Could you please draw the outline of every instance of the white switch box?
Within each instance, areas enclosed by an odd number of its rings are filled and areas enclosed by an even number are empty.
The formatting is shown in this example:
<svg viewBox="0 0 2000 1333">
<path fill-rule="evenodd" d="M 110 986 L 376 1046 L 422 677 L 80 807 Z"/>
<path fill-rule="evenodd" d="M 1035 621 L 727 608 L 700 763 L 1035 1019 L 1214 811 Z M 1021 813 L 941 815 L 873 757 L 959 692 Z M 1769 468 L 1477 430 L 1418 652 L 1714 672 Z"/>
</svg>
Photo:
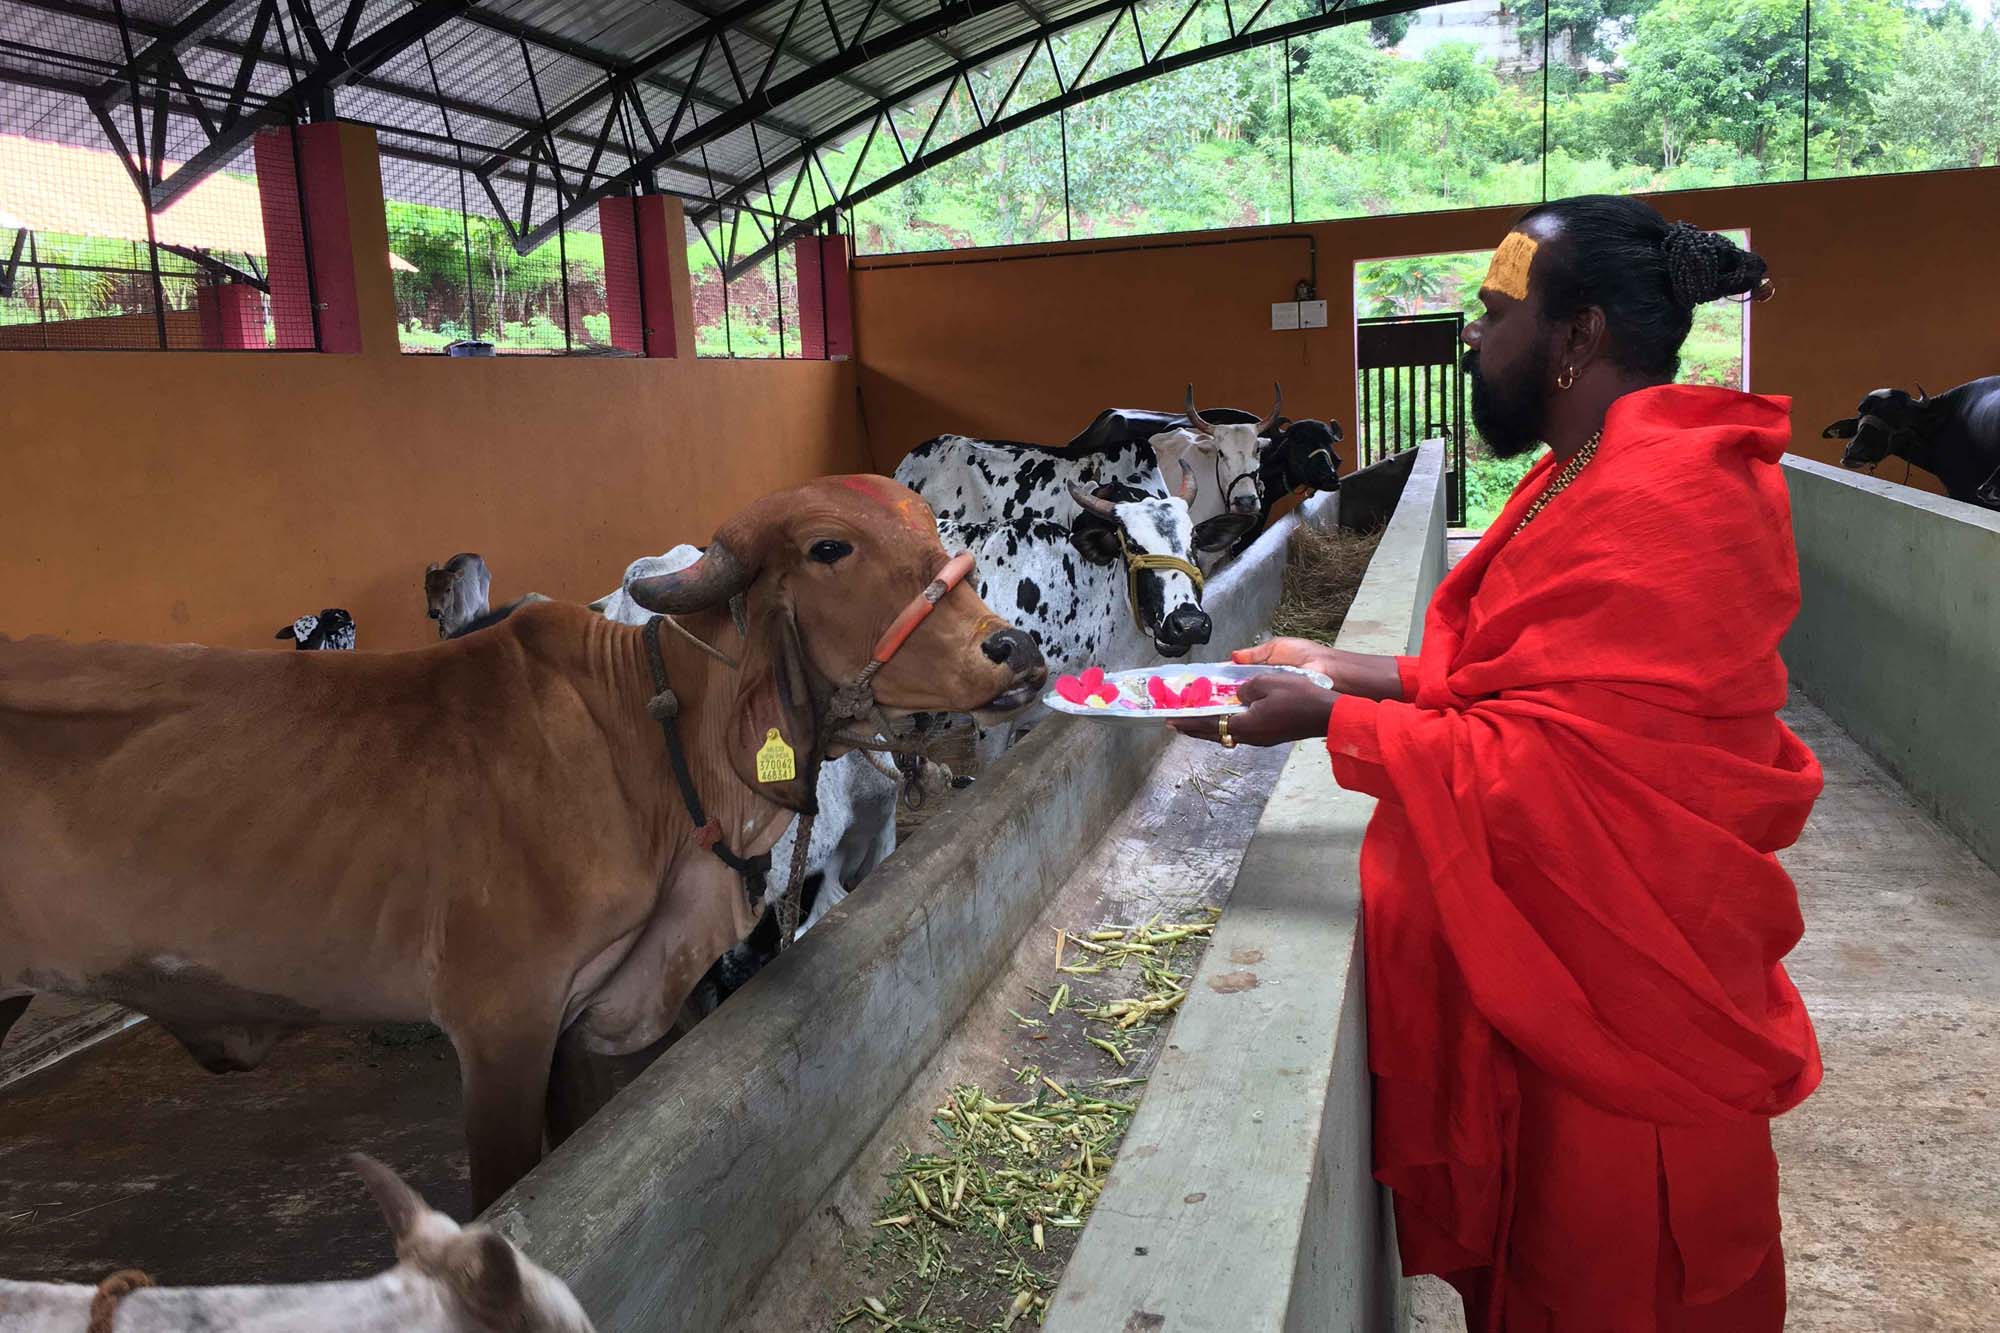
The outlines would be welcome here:
<svg viewBox="0 0 2000 1333">
<path fill-rule="evenodd" d="M 1313 300 L 1298 303 L 1298 327 L 1305 329 L 1328 327 L 1328 302 L 1324 300 Z"/>
<path fill-rule="evenodd" d="M 1300 327 L 1300 305 L 1296 302 L 1278 302 L 1271 305 L 1271 329 L 1276 330 L 1292 330 Z"/>
</svg>

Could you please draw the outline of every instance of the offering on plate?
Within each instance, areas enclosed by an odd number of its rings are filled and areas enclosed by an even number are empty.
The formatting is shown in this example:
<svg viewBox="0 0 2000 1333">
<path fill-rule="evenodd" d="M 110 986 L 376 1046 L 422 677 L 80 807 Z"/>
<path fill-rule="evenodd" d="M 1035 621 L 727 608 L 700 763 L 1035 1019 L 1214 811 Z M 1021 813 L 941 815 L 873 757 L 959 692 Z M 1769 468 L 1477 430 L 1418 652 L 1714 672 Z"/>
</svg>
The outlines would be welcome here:
<svg viewBox="0 0 2000 1333">
<path fill-rule="evenodd" d="M 1044 701 L 1056 711 L 1106 720 L 1137 722 L 1192 717 L 1212 717 L 1232 714 L 1244 708 L 1238 692 L 1243 681 L 1280 671 L 1306 676 L 1325 689 L 1332 683 L 1318 673 L 1297 668 L 1210 663 L 1197 668 L 1176 671 L 1155 666 L 1112 671 L 1094 665 L 1075 675 L 1061 675 Z"/>
</svg>

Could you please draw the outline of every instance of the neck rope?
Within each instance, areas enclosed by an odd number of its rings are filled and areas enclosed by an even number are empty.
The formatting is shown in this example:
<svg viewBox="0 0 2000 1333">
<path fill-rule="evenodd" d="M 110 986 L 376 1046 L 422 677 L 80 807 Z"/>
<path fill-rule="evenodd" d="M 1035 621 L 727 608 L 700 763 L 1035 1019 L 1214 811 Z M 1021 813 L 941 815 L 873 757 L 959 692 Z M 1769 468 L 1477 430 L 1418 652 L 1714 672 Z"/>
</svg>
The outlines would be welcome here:
<svg viewBox="0 0 2000 1333">
<path fill-rule="evenodd" d="M 764 897 L 759 885 L 772 869 L 769 852 L 745 859 L 728 847 L 719 821 L 705 813 L 679 732 L 680 701 L 670 685 L 659 640 L 663 623 L 733 670 L 740 665 L 666 615 L 655 615 L 645 623 L 643 637 L 655 692 L 646 710 L 660 724 L 678 791 L 693 826 L 697 843 L 737 873 L 754 912 Z M 968 552 L 951 558 L 927 587 L 907 605 L 878 640 L 867 663 L 851 682 L 836 689 L 818 721 L 817 736 L 862 748 L 896 748 L 861 744 L 838 729 L 872 715 L 882 723 L 871 683 L 942 599 L 972 573 L 975 558 Z M 799 899 L 817 807 L 801 812 L 786 889 L 777 905 L 780 950 L 790 947 L 798 925 Z M 807 773 L 817 773 L 818 756 L 808 755 Z"/>
</svg>

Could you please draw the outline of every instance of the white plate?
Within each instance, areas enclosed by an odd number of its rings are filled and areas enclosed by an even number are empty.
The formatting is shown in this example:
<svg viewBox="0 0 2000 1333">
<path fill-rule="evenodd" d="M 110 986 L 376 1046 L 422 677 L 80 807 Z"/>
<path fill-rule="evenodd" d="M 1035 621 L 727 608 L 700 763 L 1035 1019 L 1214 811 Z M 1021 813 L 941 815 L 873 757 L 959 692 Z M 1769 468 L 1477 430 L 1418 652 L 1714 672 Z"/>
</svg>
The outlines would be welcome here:
<svg viewBox="0 0 2000 1333">
<path fill-rule="evenodd" d="M 1106 673 L 1105 682 L 1118 688 L 1121 700 L 1145 699 L 1147 706 L 1135 710 L 1117 706 L 1101 707 L 1073 704 L 1052 690 L 1042 700 L 1053 711 L 1102 721 L 1125 722 L 1158 722 L 1170 720 L 1229 716 L 1244 711 L 1242 704 L 1214 704 L 1198 708 L 1164 709 L 1151 706 L 1147 688 L 1148 679 L 1157 675 L 1168 685 L 1177 690 L 1199 675 L 1218 683 L 1229 682 L 1240 683 L 1261 675 L 1284 673 L 1301 675 L 1320 687 L 1330 689 L 1333 683 L 1324 674 L 1299 667 L 1224 663 L 1170 663 Z"/>
</svg>

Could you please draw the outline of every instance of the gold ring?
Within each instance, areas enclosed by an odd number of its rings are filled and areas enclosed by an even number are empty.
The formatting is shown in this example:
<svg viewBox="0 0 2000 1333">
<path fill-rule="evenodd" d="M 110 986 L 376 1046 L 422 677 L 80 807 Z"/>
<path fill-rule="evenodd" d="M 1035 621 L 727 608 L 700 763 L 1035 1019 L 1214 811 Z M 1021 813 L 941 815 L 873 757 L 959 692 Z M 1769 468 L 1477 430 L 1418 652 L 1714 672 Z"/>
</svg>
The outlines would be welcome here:
<svg viewBox="0 0 2000 1333">
<path fill-rule="evenodd" d="M 1218 735 L 1220 743 L 1224 748 L 1235 748 L 1239 742 L 1229 733 L 1228 719 L 1224 717 L 1218 719 Z"/>
</svg>

